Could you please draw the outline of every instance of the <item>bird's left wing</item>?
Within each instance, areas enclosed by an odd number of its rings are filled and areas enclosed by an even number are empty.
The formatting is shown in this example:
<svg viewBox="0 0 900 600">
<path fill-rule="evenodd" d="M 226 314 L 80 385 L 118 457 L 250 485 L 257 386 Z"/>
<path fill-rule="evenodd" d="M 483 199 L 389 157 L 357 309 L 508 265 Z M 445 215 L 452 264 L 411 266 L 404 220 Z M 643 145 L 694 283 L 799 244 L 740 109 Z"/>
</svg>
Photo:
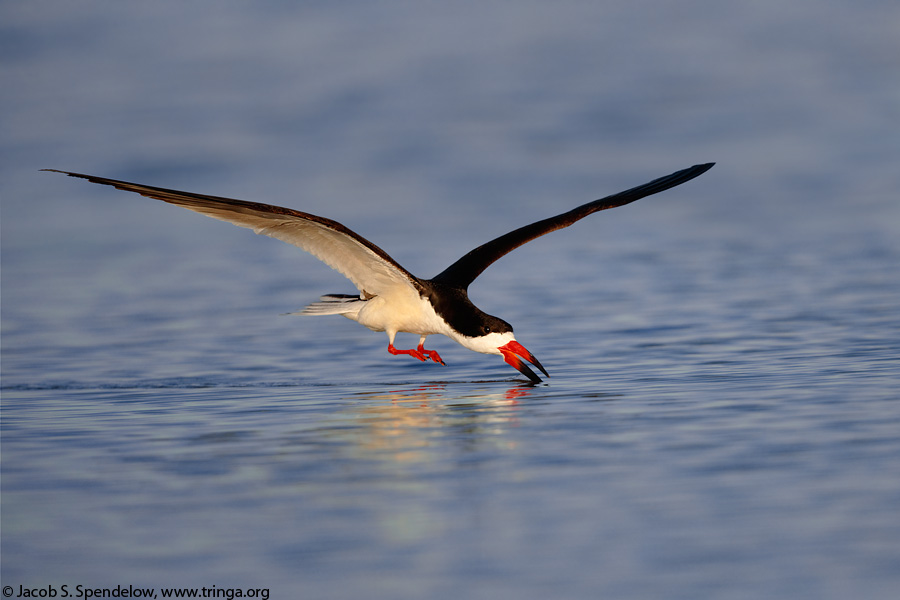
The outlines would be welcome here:
<svg viewBox="0 0 900 600">
<path fill-rule="evenodd" d="M 305 250 L 345 276 L 362 292 L 371 295 L 379 295 L 398 285 L 408 285 L 418 292 L 421 288 L 419 280 L 400 265 L 379 247 L 336 221 L 310 214 L 276 206 L 149 186 L 82 174 L 51 169 L 44 169 L 129 191 L 160 200 L 239 226 L 251 229 L 257 233 L 281 240 Z"/>
</svg>

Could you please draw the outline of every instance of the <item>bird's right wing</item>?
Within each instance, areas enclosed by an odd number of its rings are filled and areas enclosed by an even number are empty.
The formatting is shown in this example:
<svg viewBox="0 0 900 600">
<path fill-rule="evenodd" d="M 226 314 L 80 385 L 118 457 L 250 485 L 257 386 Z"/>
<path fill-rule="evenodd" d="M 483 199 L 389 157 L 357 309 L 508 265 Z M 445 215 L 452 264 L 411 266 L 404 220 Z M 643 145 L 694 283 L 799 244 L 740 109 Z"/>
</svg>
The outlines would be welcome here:
<svg viewBox="0 0 900 600">
<path fill-rule="evenodd" d="M 400 265 L 379 247 L 336 221 L 314 215 L 272 205 L 179 191 L 52 169 L 45 169 L 84 179 L 161 200 L 253 231 L 294 245 L 310 253 L 348 278 L 362 292 L 372 295 L 379 295 L 398 285 L 408 285 L 418 292 L 421 288 L 419 280 Z"/>
<path fill-rule="evenodd" d="M 577 207 L 567 212 L 527 225 L 501 236 L 478 247 L 468 253 L 431 280 L 464 289 L 491 264 L 516 248 L 536 238 L 556 230 L 564 228 L 597 211 L 618 207 L 666 190 L 686 182 L 700 175 L 713 167 L 715 163 L 707 163 L 693 166 L 635 187 Z"/>
</svg>

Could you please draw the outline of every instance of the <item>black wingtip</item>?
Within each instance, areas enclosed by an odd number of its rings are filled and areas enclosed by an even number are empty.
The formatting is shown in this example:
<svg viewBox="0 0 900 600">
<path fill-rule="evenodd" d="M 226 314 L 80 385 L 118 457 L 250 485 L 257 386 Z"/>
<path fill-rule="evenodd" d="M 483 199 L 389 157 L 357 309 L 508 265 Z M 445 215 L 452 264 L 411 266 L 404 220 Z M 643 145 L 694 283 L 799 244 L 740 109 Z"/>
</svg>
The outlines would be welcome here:
<svg viewBox="0 0 900 600">
<path fill-rule="evenodd" d="M 646 188 L 654 193 L 680 185 L 701 175 L 711 169 L 717 163 L 713 162 L 697 164 L 694 165 L 648 183 L 633 190 L 638 190 Z"/>
<path fill-rule="evenodd" d="M 71 172 L 66 171 L 62 170 L 48 168 L 44 168 L 39 171 L 46 172 L 51 172 L 58 173 L 72 177 L 85 179 L 90 181 L 97 178 L 92 176 L 88 175 Z"/>
<path fill-rule="evenodd" d="M 55 169 L 49 168 L 44 168 L 39 171 L 46 172 L 51 172 L 60 173 L 68 176 L 86 179 L 90 180 L 95 177 L 93 176 L 78 173 Z"/>
</svg>

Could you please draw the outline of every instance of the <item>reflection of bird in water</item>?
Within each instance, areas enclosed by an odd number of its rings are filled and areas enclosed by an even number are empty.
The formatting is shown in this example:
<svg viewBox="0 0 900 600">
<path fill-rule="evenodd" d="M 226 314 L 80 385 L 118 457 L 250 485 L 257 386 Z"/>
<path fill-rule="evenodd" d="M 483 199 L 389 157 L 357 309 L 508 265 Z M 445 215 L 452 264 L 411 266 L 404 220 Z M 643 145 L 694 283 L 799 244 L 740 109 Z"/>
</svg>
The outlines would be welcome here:
<svg viewBox="0 0 900 600">
<path fill-rule="evenodd" d="M 443 385 L 429 385 L 406 390 L 359 394 L 366 403 L 353 406 L 354 423 L 363 429 L 343 432 L 353 438 L 353 446 L 372 456 L 381 456 L 397 462 L 419 462 L 427 459 L 427 449 L 434 445 L 433 435 L 444 435 L 455 430 L 465 431 L 467 437 L 490 431 L 493 437 L 517 422 L 516 412 L 519 399 L 532 394 L 532 388 L 517 386 L 500 393 L 482 393 L 475 391 L 470 394 L 458 395 L 458 388 L 453 395 L 445 395 Z M 476 436 L 483 441 L 483 436 Z"/>
</svg>

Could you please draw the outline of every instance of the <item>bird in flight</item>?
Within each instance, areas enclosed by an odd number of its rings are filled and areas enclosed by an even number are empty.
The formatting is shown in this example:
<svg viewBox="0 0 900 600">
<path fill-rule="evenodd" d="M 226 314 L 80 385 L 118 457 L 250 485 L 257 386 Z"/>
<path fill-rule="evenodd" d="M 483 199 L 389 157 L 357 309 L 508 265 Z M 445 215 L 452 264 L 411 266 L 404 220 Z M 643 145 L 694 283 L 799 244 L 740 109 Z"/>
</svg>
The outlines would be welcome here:
<svg viewBox="0 0 900 600">
<path fill-rule="evenodd" d="M 425 279 L 413 275 L 375 244 L 334 220 L 278 206 L 168 189 L 53 169 L 44 169 L 133 192 L 185 208 L 294 245 L 310 253 L 349 279 L 358 289 L 358 295 L 330 294 L 303 309 L 302 315 L 342 315 L 373 330 L 386 332 L 389 338 L 388 351 L 395 355 L 409 355 L 421 361 L 444 362 L 436 351 L 423 348 L 427 335 L 443 334 L 474 352 L 499 355 L 534 384 L 542 381 L 526 363 L 530 363 L 548 377 L 548 372 L 534 356 L 515 339 L 512 326 L 500 318 L 484 313 L 469 300 L 467 288 L 485 269 L 509 252 L 538 237 L 566 227 L 595 212 L 624 205 L 685 183 L 712 168 L 714 162 L 693 166 L 638 186 L 577 207 L 569 211 L 519 228 L 475 248 L 433 278 Z M 421 335 L 418 346 L 412 349 L 396 349 L 393 342 L 398 331 Z"/>
</svg>

